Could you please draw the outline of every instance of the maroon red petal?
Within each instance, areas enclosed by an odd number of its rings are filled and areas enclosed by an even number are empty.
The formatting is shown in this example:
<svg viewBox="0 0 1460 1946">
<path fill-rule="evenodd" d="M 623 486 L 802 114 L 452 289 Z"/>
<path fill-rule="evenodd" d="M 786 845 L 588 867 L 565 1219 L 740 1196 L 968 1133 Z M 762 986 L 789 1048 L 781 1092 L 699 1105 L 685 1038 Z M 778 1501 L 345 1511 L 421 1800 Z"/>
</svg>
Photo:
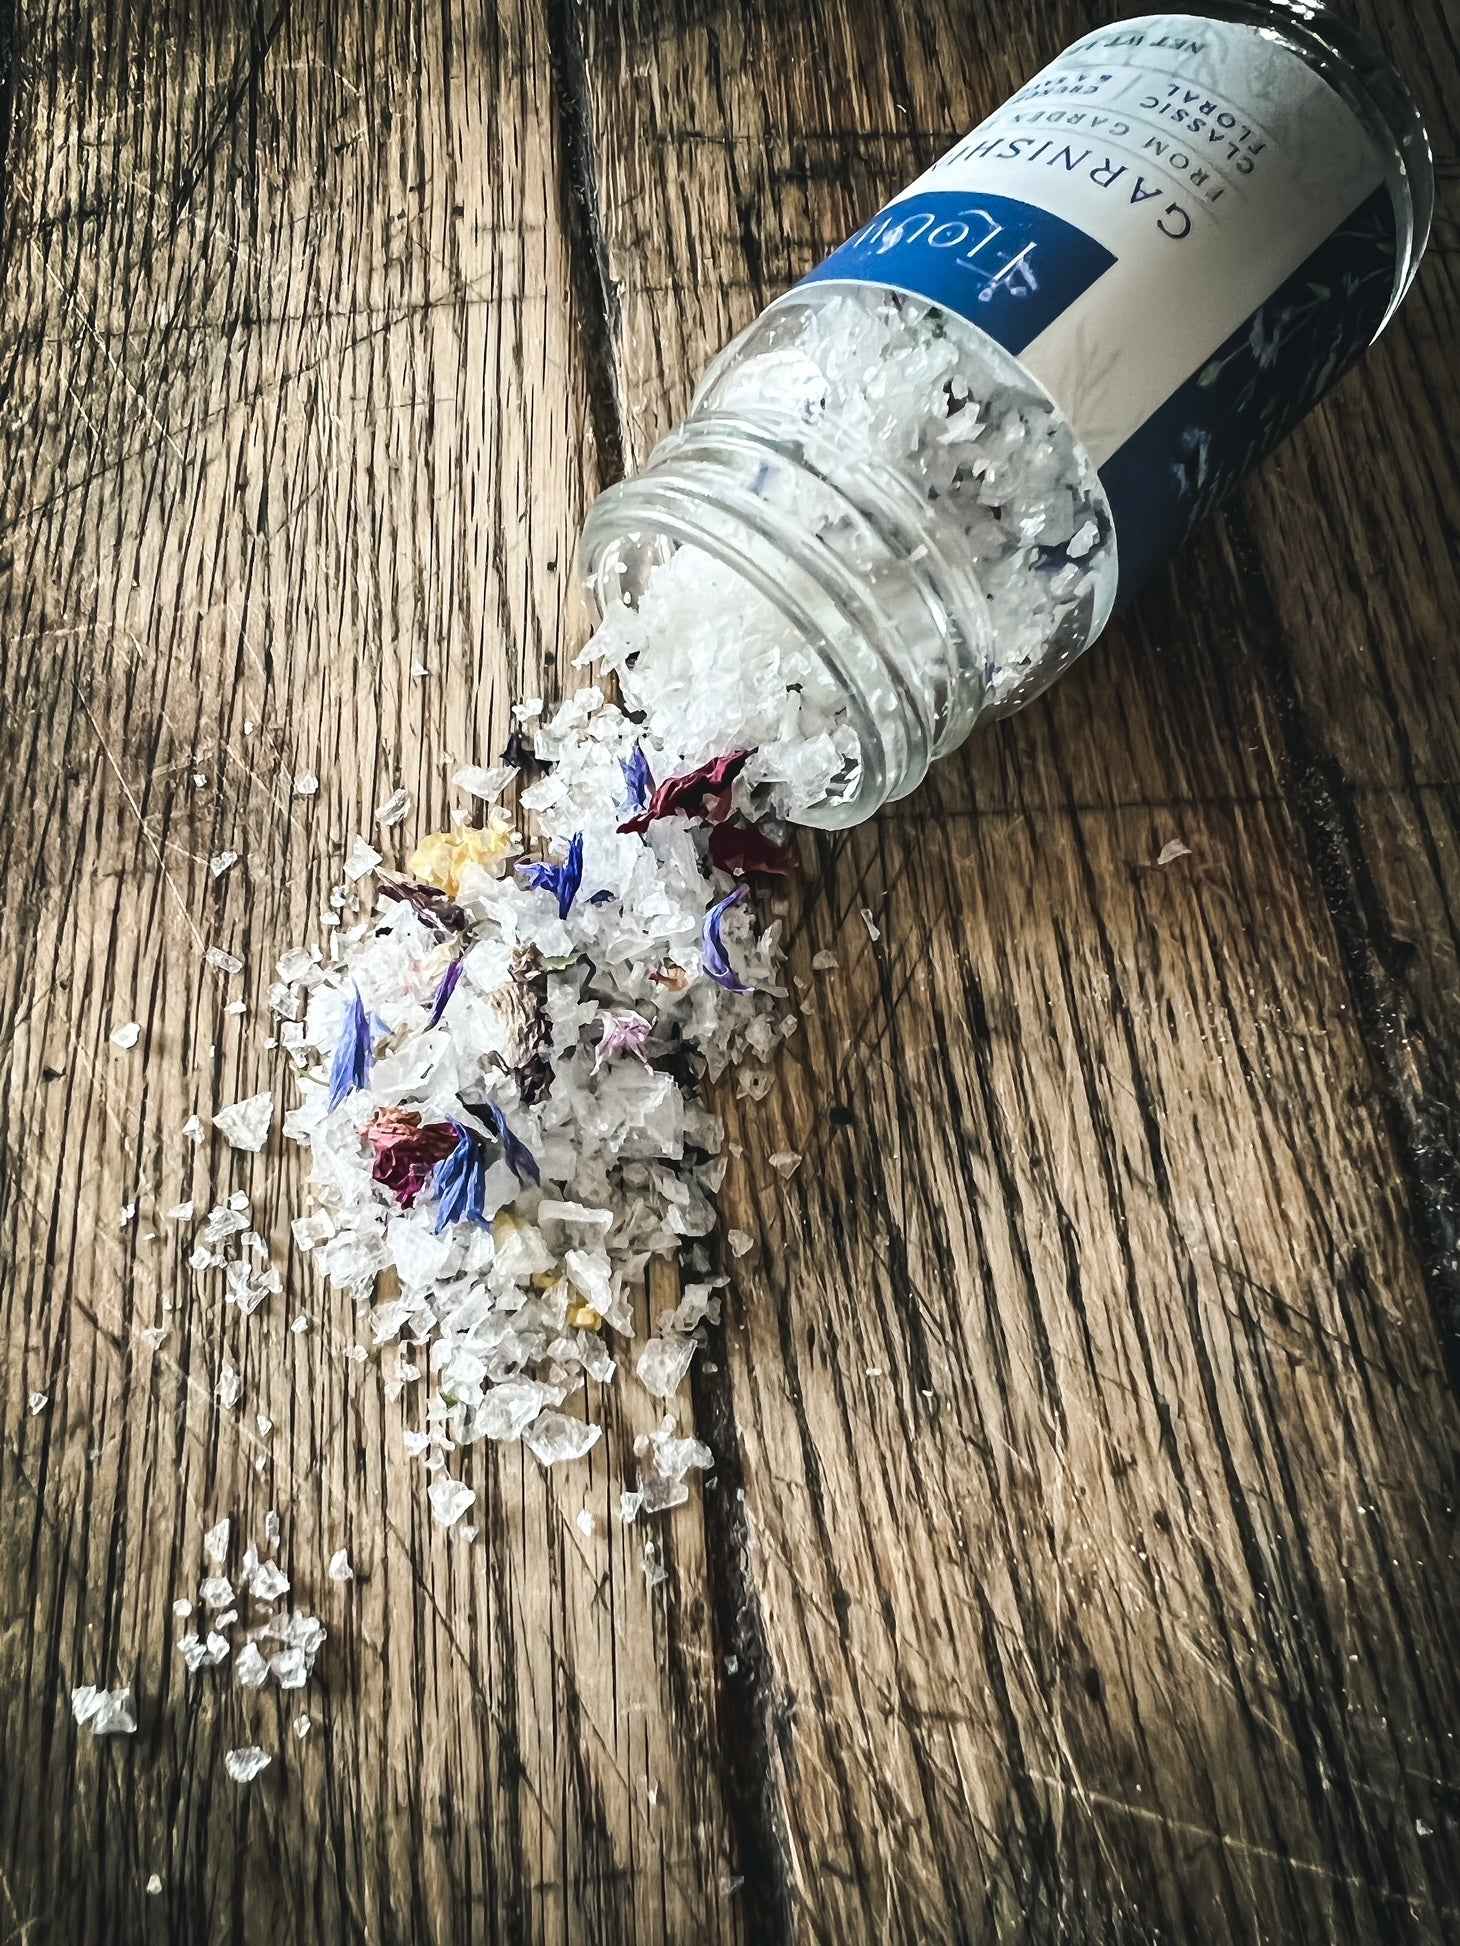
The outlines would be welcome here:
<svg viewBox="0 0 1460 1946">
<path fill-rule="evenodd" d="M 672 813 L 704 814 L 712 824 L 721 822 L 730 815 L 731 788 L 750 751 L 736 751 L 669 779 L 657 787 L 645 809 L 619 825 L 619 832 L 642 834 L 656 820 Z"/>
<path fill-rule="evenodd" d="M 738 877 L 754 874 L 789 878 L 798 868 L 799 860 L 793 849 L 775 843 L 758 829 L 738 823 L 720 823 L 712 829 L 708 846 L 711 862 L 720 869 Z"/>
<path fill-rule="evenodd" d="M 422 1126 L 418 1115 L 404 1110 L 384 1109 L 377 1111 L 362 1133 L 375 1155 L 371 1178 L 389 1189 L 406 1208 L 412 1207 L 436 1164 L 452 1151 L 459 1137 L 449 1121 Z"/>
</svg>

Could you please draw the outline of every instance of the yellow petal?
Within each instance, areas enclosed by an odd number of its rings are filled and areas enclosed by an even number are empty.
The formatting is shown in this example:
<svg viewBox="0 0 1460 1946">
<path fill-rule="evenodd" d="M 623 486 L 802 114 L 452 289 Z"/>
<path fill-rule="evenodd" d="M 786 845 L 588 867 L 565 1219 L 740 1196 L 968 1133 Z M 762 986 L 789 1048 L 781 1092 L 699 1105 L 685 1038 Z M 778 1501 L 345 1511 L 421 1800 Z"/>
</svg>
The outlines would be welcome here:
<svg viewBox="0 0 1460 1946">
<path fill-rule="evenodd" d="M 467 828 L 431 834 L 421 841 L 408 860 L 407 869 L 412 876 L 438 886 L 448 897 L 455 898 L 461 893 L 463 873 L 472 866 L 489 872 L 511 854 L 512 846 L 512 826 L 505 813 L 495 809 L 484 828 Z"/>
</svg>

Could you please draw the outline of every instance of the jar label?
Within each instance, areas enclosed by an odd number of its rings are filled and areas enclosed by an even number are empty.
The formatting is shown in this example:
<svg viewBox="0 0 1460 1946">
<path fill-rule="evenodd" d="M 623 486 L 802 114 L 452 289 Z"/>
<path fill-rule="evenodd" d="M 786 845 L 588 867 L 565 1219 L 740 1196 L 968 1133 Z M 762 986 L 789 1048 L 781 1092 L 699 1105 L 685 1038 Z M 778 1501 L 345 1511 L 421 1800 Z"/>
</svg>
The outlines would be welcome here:
<svg viewBox="0 0 1460 1946">
<path fill-rule="evenodd" d="M 1062 408 L 1099 471 L 1115 516 L 1122 596 L 1176 546 L 1196 519 L 1292 428 L 1376 334 L 1392 302 L 1396 256 L 1394 214 L 1379 152 L 1352 111 L 1302 58 L 1253 27 L 1170 13 L 1095 31 L 1064 52 L 804 280 L 854 280 L 917 294 L 965 317 L 1011 352 Z"/>
</svg>

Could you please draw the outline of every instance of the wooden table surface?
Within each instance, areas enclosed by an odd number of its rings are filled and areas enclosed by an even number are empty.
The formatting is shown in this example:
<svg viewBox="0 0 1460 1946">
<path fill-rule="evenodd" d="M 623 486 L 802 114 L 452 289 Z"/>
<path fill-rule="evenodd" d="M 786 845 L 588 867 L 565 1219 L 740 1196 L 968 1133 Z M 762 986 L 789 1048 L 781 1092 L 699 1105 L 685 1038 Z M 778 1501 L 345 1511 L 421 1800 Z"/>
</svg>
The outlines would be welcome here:
<svg viewBox="0 0 1460 1946">
<path fill-rule="evenodd" d="M 627 1383 L 598 1400 L 610 1432 L 589 1463 L 545 1476 L 520 1449 L 471 1451 L 483 1533 L 467 1548 L 434 1529 L 377 1371 L 345 1357 L 362 1325 L 289 1248 L 299 1158 L 188 1142 L 182 1123 L 284 1076 L 263 1000 L 276 954 L 313 930 L 344 846 L 398 781 L 420 800 L 392 855 L 447 818 L 449 770 L 500 746 L 512 698 L 566 686 L 584 630 L 571 557 L 585 505 L 675 418 L 706 355 L 1103 9 L 1079 0 L 441 0 L 36 0 L 12 23 L 1 330 L 0 1035 L 0 1943 L 741 1941 L 1412 1942 L 1460 1938 L 1460 1714 L 1455 1493 L 1460 1440 L 1460 677 L 1456 674 L 1460 23 L 1453 0 L 1359 1 L 1423 97 L 1441 166 L 1436 241 L 1385 342 L 1138 607 L 1047 699 L 952 758 L 920 794 L 854 835 L 812 840 L 790 923 L 794 969 L 837 951 L 764 1103 L 722 1102 L 737 1142 L 723 1215 L 756 1235 L 691 1404 L 720 1461 L 708 1490 L 661 1527 L 668 1581 L 645 1588 L 642 1537 L 608 1517 L 651 1402 Z M 327 1621 L 306 1742 L 289 1731 L 300 1699 L 183 1674 L 172 1601 L 197 1589 L 202 1529 L 225 1513 L 255 1538 L 275 1506 L 296 1598 Z M 162 1212 L 244 1188 L 286 1274 L 285 1292 L 246 1321 L 186 1266 L 192 1230 Z M 137 1736 L 98 1741 L 71 1722 L 72 1685 L 127 1680 L 138 1700 Z M 278 1753 L 266 1777 L 240 1791 L 221 1756 L 253 1740 Z M 236 1411 L 212 1397 L 225 1360 L 244 1376 Z M 789 1146 L 808 1160 L 783 1184 L 765 1158 Z M 215 944 L 247 962 L 232 980 L 202 962 Z M 325 1578 L 343 1544 L 358 1578 Z"/>
</svg>

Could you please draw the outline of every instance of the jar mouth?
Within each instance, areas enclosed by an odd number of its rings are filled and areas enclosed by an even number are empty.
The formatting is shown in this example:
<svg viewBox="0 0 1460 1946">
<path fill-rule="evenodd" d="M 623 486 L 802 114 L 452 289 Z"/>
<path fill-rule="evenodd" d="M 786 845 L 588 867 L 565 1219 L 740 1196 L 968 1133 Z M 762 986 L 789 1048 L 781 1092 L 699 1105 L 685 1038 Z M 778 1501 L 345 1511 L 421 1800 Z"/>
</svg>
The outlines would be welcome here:
<svg viewBox="0 0 1460 1946">
<path fill-rule="evenodd" d="M 872 815 L 891 795 L 882 743 L 870 714 L 841 669 L 831 645 L 783 583 L 737 542 L 720 502 L 711 502 L 689 483 L 651 482 L 643 474 L 608 487 L 595 501 L 586 519 L 577 554 L 577 575 L 600 619 L 620 607 L 634 605 L 650 574 L 680 547 L 700 550 L 742 578 L 755 593 L 774 606 L 817 654 L 832 678 L 845 689 L 847 713 L 861 750 L 860 776 L 855 790 L 799 813 L 797 822 L 818 828 L 837 829 L 851 826 Z"/>
<path fill-rule="evenodd" d="M 981 590 L 915 530 L 917 504 L 903 505 L 906 483 L 836 449 L 821 453 L 800 424 L 785 429 L 723 412 L 694 419 L 660 443 L 643 473 L 606 490 L 590 510 L 578 552 L 579 574 L 601 617 L 636 601 L 650 574 L 678 548 L 695 547 L 732 571 L 780 614 L 832 681 L 859 746 L 860 767 L 818 803 L 795 812 L 795 822 L 827 830 L 848 827 L 917 788 L 934 757 L 962 740 L 978 714 L 984 691 L 974 671 L 983 661 L 963 634 L 972 625 L 980 653 L 986 628 Z M 816 504 L 894 570 L 881 583 L 827 545 L 825 532 L 758 496 L 756 481 L 773 468 L 795 492 L 797 506 Z"/>
</svg>

